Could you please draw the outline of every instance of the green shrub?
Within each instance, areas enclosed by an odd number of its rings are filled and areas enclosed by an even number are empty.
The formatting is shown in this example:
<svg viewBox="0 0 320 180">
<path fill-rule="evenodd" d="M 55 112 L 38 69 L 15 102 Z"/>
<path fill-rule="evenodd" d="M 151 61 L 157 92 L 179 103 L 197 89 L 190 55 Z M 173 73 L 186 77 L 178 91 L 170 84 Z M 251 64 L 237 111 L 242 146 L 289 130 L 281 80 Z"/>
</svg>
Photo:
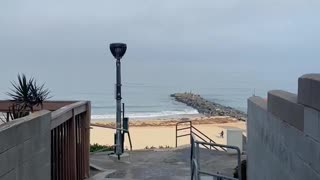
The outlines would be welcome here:
<svg viewBox="0 0 320 180">
<path fill-rule="evenodd" d="M 109 151 L 113 151 L 114 148 L 111 146 L 104 145 L 100 145 L 96 143 L 92 145 L 90 145 L 90 152 L 97 152 L 101 151 L 102 152 Z"/>
<path fill-rule="evenodd" d="M 157 148 L 153 146 L 149 147 L 150 146 L 146 146 L 144 149 L 148 150 L 151 149 L 151 150 L 156 149 L 167 149 L 171 148 L 171 147 L 167 145 L 165 146 L 160 145 L 158 148 Z"/>
</svg>

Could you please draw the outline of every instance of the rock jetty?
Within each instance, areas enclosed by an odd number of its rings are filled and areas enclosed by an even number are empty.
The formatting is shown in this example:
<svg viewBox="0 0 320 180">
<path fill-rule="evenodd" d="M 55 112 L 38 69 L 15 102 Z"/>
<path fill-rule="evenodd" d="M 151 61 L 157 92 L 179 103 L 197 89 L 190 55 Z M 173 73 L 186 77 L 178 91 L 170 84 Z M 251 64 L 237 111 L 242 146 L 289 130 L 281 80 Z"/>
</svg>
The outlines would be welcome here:
<svg viewBox="0 0 320 180">
<path fill-rule="evenodd" d="M 173 97 L 176 101 L 177 101 L 185 104 L 193 108 L 198 110 L 198 112 L 205 115 L 216 116 L 228 116 L 236 118 L 239 120 L 243 120 L 244 122 L 247 118 L 247 114 L 243 112 L 233 108 L 232 107 L 224 106 L 220 104 L 213 102 L 211 102 L 203 98 L 199 95 L 191 93 L 176 93 L 169 96 Z"/>
</svg>

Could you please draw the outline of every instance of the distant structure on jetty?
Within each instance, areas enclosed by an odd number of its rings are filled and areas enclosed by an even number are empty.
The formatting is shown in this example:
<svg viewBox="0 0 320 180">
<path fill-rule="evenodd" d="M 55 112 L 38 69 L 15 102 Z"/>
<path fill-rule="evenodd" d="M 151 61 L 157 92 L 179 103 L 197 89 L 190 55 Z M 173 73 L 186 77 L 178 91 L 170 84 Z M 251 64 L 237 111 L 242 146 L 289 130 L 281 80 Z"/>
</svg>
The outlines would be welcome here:
<svg viewBox="0 0 320 180">
<path fill-rule="evenodd" d="M 224 106 L 220 104 L 213 102 L 211 102 L 203 98 L 199 95 L 191 93 L 177 93 L 170 95 L 177 101 L 183 103 L 193 108 L 198 110 L 201 114 L 213 116 L 228 116 L 232 117 L 245 121 L 247 117 L 246 113 L 243 112 L 233 108 L 232 107 Z"/>
</svg>

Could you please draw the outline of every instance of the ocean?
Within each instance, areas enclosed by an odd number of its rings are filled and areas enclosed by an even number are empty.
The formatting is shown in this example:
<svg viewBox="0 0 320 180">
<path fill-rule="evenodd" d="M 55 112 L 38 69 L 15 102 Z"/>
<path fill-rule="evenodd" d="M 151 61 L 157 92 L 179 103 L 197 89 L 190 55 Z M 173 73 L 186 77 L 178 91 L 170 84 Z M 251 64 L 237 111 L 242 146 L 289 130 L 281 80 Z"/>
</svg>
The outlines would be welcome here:
<svg viewBox="0 0 320 180">
<path fill-rule="evenodd" d="M 272 68 L 268 66 L 268 62 L 246 63 L 239 61 L 234 61 L 226 62 L 215 60 L 210 61 L 152 60 L 148 61 L 131 59 L 126 57 L 122 61 L 123 101 L 126 105 L 126 115 L 132 119 L 151 118 L 165 118 L 177 116 L 199 114 L 196 110 L 175 101 L 169 95 L 178 92 L 192 92 L 200 95 L 207 99 L 224 105 L 233 107 L 245 112 L 247 107 L 247 98 L 254 94 L 266 97 L 268 90 L 275 89 L 281 89 L 293 92 L 297 92 L 297 78 L 304 73 L 315 72 L 315 66 L 310 66 L 304 67 L 299 63 L 286 64 L 286 71 L 281 72 L 282 66 Z M 27 75 L 35 77 L 40 82 L 45 83 L 51 92 L 52 100 L 90 100 L 92 103 L 92 119 L 111 119 L 115 118 L 115 103 L 114 94 L 115 72 L 115 62 L 106 49 L 103 61 L 69 61 L 53 63 L 48 62 L 40 66 L 35 61 L 28 65 L 26 71 L 21 70 L 26 67 L 11 68 L 10 71 L 2 72 L 0 88 L 2 100 L 8 98 L 5 94 L 11 86 L 10 81 L 16 80 L 16 74 L 27 71 Z M 62 63 L 66 66 L 59 68 Z M 33 64 L 38 68 L 32 69 Z"/>
</svg>

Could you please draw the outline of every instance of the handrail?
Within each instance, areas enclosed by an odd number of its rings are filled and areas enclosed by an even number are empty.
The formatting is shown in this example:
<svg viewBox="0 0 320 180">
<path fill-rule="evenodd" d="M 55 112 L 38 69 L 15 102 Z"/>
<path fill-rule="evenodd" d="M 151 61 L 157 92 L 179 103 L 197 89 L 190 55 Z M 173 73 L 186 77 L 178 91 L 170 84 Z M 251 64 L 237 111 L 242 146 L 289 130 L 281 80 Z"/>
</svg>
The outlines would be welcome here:
<svg viewBox="0 0 320 180">
<path fill-rule="evenodd" d="M 88 102 L 84 101 L 80 101 L 63 107 L 57 110 L 52 112 L 51 129 L 53 129 L 71 118 L 73 117 L 71 116 L 75 116 L 82 113 L 86 111 Z"/>
<path fill-rule="evenodd" d="M 185 134 L 184 136 L 186 136 L 191 135 L 192 129 L 192 121 L 183 121 L 176 123 L 175 127 L 176 125 L 176 133 L 175 131 L 176 138 L 176 148 L 178 145 L 178 131 L 184 130 L 186 129 L 190 129 L 189 134 Z M 186 124 L 184 123 L 189 123 L 189 127 L 185 128 L 178 129 L 178 125 L 181 124 Z M 183 137 L 182 135 L 181 137 Z M 190 139 L 191 141 L 191 138 Z"/>
<path fill-rule="evenodd" d="M 199 178 L 199 169 L 198 164 L 196 160 L 192 160 L 192 167 L 191 180 L 198 180 Z"/>
<path fill-rule="evenodd" d="M 204 139 L 200 136 L 196 134 L 194 134 L 195 136 L 199 138 L 203 141 L 205 141 L 205 139 Z M 207 149 L 208 149 L 212 146 L 208 147 L 207 145 L 202 145 Z M 214 147 L 215 150 L 219 150 L 218 149 Z"/>
<path fill-rule="evenodd" d="M 78 102 L 79 101 L 61 101 L 53 100 L 43 101 L 42 107 L 40 106 L 36 106 L 34 107 L 34 111 L 38 111 L 43 109 L 45 110 L 54 111 L 71 104 Z M 12 100 L 0 100 L 0 112 L 10 112 L 9 107 L 16 103 Z"/>
<path fill-rule="evenodd" d="M 184 120 L 176 123 L 177 124 L 181 124 L 193 122 L 190 120 Z"/>
<path fill-rule="evenodd" d="M 104 128 L 113 129 L 122 131 L 128 134 L 128 136 L 130 147 L 130 151 L 132 151 L 132 143 L 130 133 L 129 131 L 125 129 L 112 127 L 100 124 L 90 124 L 90 126 Z"/>
<path fill-rule="evenodd" d="M 82 180 L 89 177 L 89 159 L 90 137 L 90 128 L 91 106 L 89 101 L 80 101 L 72 104 L 69 104 L 56 110 L 51 113 L 51 179 L 54 180 L 65 179 L 69 179 Z"/>
<path fill-rule="evenodd" d="M 192 125 L 192 121 L 188 120 L 189 121 L 183 121 L 176 123 L 176 148 L 178 145 L 178 138 L 181 137 L 189 136 L 190 134 L 190 141 L 192 135 L 196 135 L 199 138 L 205 142 L 216 143 L 216 142 L 202 132 L 198 129 Z M 188 129 L 190 130 L 189 133 L 184 134 L 182 135 L 178 135 L 178 132 L 183 130 L 187 130 Z M 188 127 L 180 128 L 178 128 L 178 125 L 183 124 L 187 124 L 185 123 L 189 123 Z M 201 145 L 208 149 L 212 149 L 210 148 L 212 147 L 216 150 L 220 150 L 214 146 L 210 146 L 209 147 L 206 145 Z M 227 150 L 225 148 L 221 147 L 219 147 L 221 150 L 227 152 Z M 208 139 L 206 141 L 203 137 L 199 136 L 201 135 Z"/>
<path fill-rule="evenodd" d="M 235 146 L 226 145 L 220 144 L 212 143 L 197 141 L 194 135 L 191 135 L 191 159 L 190 157 L 191 165 L 191 180 L 200 180 L 201 178 L 200 176 L 201 174 L 219 178 L 221 179 L 232 180 L 241 180 L 241 153 L 239 148 Z M 201 171 L 199 164 L 199 148 L 200 150 L 199 145 L 204 145 L 217 146 L 223 148 L 233 149 L 237 151 L 238 170 L 239 178 L 239 179 L 218 174 L 205 172 L 206 171 Z"/>
<path fill-rule="evenodd" d="M 199 152 L 198 151 L 196 152 L 197 148 L 196 150 L 197 143 L 196 145 L 194 135 L 191 135 L 191 151 L 190 155 L 191 175 L 191 180 L 199 180 L 199 167 L 198 160 L 199 160 L 198 156 L 197 156 Z"/>
<path fill-rule="evenodd" d="M 208 139 L 214 142 L 211 138 L 206 135 L 195 127 L 193 126 L 194 131 L 195 130 L 202 135 Z"/>
</svg>

